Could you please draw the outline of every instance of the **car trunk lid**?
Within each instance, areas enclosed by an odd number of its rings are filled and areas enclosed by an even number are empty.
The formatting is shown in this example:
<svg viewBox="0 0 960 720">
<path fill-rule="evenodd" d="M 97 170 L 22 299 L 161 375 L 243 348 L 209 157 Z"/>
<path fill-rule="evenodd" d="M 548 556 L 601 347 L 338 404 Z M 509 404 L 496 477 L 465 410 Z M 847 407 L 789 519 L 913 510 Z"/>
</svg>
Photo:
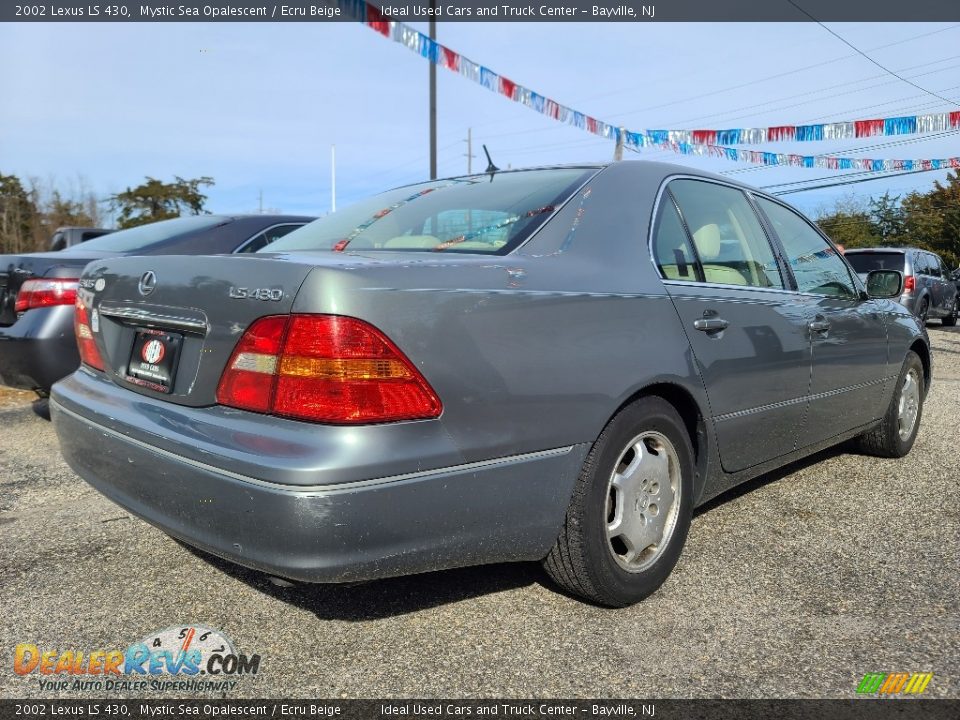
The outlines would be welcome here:
<svg viewBox="0 0 960 720">
<path fill-rule="evenodd" d="M 260 256 L 228 256 L 169 256 L 116 258 L 91 264 L 82 278 L 79 297 L 88 307 L 91 329 L 99 344 L 107 372 L 117 384 L 182 405 L 199 406 L 216 403 L 216 388 L 227 361 L 244 331 L 259 317 L 289 314 L 298 291 L 313 265 Z M 157 339 L 164 347 L 149 343 Z"/>
</svg>

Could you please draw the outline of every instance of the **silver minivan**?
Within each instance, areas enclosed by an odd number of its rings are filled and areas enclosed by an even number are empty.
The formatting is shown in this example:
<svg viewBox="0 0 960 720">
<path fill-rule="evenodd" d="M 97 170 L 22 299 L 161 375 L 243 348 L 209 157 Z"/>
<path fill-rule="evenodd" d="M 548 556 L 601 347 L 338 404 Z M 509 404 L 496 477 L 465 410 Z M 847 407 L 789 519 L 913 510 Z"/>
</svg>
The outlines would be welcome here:
<svg viewBox="0 0 960 720">
<path fill-rule="evenodd" d="M 884 269 L 898 270 L 904 274 L 904 291 L 898 300 L 919 318 L 924 321 L 939 318 L 945 326 L 955 326 L 960 311 L 957 286 L 942 259 L 935 253 L 915 248 L 858 248 L 845 251 L 845 257 L 863 279 L 870 271 Z"/>
</svg>

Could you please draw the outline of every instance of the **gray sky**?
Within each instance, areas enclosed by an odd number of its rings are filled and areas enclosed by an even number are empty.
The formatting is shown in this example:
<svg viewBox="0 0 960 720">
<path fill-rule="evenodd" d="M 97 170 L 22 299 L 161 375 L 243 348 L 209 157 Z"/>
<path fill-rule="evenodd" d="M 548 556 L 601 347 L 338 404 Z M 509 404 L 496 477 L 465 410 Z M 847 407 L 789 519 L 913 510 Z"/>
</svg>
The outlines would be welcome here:
<svg viewBox="0 0 960 720">
<path fill-rule="evenodd" d="M 262 189 L 265 207 L 315 214 L 327 213 L 330 203 L 330 144 L 337 144 L 337 202 L 341 206 L 378 190 L 427 178 L 427 61 L 359 24 L 133 23 L 0 24 L 0 172 L 75 183 L 80 175 L 103 197 L 151 176 L 159 178 L 213 176 L 209 208 L 218 212 L 254 212 Z M 630 129 L 756 127 L 958 110 L 886 74 L 815 24 L 440 23 L 438 40 L 489 68 L 573 108 Z M 476 155 L 485 142 L 499 167 L 610 159 L 614 145 L 540 115 L 438 67 L 439 175 L 465 173 L 466 130 L 472 127 Z M 960 25 L 899 23 L 895 24 L 835 24 L 830 27 L 883 64 L 921 86 L 960 103 Z M 757 148 L 808 154 L 845 151 L 854 156 L 881 158 L 937 158 L 960 154 L 960 134 L 935 139 L 881 138 L 855 141 L 767 145 Z M 863 196 L 928 188 L 945 170 L 787 197 L 808 212 L 848 191 Z M 786 168 L 747 170 L 734 176 L 758 186 L 830 175 L 822 171 Z M 640 154 L 721 172 L 751 167 L 716 159 L 682 157 L 658 150 Z M 477 156 L 473 170 L 485 167 Z"/>
</svg>

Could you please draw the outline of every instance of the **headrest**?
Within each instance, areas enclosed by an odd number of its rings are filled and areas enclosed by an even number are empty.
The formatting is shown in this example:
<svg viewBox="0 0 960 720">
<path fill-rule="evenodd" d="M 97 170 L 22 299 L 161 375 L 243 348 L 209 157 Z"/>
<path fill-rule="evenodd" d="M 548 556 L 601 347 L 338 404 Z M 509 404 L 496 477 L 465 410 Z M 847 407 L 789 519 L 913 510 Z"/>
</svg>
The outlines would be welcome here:
<svg viewBox="0 0 960 720">
<path fill-rule="evenodd" d="M 720 252 L 721 240 L 721 235 L 717 224 L 710 223 L 703 226 L 693 233 L 694 240 L 699 254 L 702 258 L 712 259 L 718 256 Z"/>
</svg>

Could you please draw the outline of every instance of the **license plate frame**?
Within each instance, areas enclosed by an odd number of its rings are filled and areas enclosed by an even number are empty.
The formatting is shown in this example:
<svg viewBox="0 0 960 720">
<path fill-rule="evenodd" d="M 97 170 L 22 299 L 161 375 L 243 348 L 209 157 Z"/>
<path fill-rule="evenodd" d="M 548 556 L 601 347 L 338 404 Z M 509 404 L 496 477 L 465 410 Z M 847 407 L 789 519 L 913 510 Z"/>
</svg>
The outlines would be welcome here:
<svg viewBox="0 0 960 720">
<path fill-rule="evenodd" d="M 167 395 L 173 391 L 183 339 L 183 334 L 154 328 L 137 327 L 135 331 L 134 339 L 127 368 L 127 381 Z"/>
</svg>

